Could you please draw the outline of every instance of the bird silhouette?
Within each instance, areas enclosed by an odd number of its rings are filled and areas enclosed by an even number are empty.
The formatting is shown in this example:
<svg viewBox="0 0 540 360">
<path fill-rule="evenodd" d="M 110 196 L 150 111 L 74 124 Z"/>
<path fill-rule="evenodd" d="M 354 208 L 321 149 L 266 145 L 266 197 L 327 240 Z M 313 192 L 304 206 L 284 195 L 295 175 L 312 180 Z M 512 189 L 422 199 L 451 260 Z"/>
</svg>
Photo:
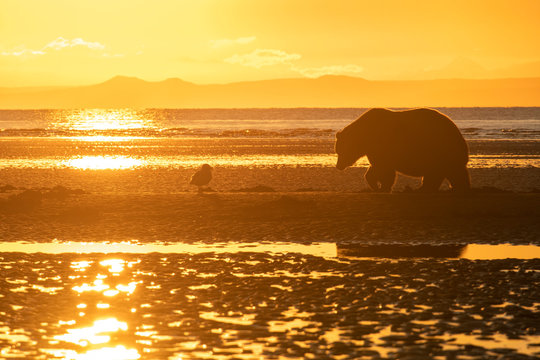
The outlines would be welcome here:
<svg viewBox="0 0 540 360">
<path fill-rule="evenodd" d="M 204 187 L 208 185 L 212 178 L 212 172 L 213 168 L 209 165 L 207 164 L 203 164 L 199 170 L 192 176 L 190 181 L 190 185 L 196 185 L 198 188 L 198 192 L 202 192 L 204 191 Z"/>
</svg>

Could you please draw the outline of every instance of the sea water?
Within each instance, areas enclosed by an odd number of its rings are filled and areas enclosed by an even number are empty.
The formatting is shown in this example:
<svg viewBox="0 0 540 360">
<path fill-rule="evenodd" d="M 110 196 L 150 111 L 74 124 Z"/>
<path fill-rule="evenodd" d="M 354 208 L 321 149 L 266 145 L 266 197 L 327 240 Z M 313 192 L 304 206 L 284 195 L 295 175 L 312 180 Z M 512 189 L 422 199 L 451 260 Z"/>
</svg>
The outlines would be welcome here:
<svg viewBox="0 0 540 360">
<path fill-rule="evenodd" d="M 0 137 L 22 136 L 36 136 L 69 137 L 102 135 L 107 136 L 170 137 L 183 136 L 237 137 L 333 137 L 335 132 L 360 116 L 367 109 L 359 108 L 289 108 L 284 109 L 147 109 L 143 110 L 127 109 L 30 110 L 0 110 Z M 437 109 L 452 118 L 468 139 L 538 139 L 540 135 L 540 107 L 516 107 L 512 108 L 443 108 Z"/>
<path fill-rule="evenodd" d="M 315 166 L 332 167 L 335 163 L 333 143 L 335 133 L 362 114 L 366 109 L 301 109 L 179 109 L 175 110 L 155 109 L 140 110 L 126 109 L 40 110 L 0 110 L 0 168 L 115 168 L 119 169 L 147 167 L 153 168 L 170 166 L 197 167 L 207 159 L 217 166 Z M 528 108 L 445 108 L 440 110 L 452 117 L 468 141 L 471 153 L 470 167 L 538 167 L 540 151 L 540 107 Z M 367 159 L 360 159 L 358 166 L 367 166 Z"/>
</svg>

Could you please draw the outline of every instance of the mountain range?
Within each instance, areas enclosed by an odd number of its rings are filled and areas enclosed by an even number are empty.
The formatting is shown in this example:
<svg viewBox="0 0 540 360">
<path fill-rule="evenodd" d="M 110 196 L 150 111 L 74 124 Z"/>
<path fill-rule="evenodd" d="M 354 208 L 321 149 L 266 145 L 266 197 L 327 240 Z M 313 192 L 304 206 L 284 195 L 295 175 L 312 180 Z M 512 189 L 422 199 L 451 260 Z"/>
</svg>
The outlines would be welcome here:
<svg viewBox="0 0 540 360">
<path fill-rule="evenodd" d="M 176 78 L 155 82 L 145 81 L 134 77 L 118 76 L 102 83 L 87 86 L 34 88 L 0 88 L 0 109 L 90 108 L 236 108 L 257 107 L 261 108 L 276 107 L 413 107 L 428 106 L 433 107 L 458 106 L 540 106 L 540 78 L 472 79 L 413 80 L 373 81 L 356 77 L 327 75 L 315 79 L 299 78 L 238 82 L 225 84 L 195 84 Z"/>
</svg>

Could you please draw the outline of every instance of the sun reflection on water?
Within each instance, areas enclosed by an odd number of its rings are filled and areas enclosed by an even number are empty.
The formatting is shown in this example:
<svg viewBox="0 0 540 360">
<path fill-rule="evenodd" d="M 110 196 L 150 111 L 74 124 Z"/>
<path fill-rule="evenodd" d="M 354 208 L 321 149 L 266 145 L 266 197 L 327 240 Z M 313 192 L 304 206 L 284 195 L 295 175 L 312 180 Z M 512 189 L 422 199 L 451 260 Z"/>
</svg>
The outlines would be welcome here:
<svg viewBox="0 0 540 360">
<path fill-rule="evenodd" d="M 134 292 L 137 286 L 142 281 L 132 281 L 125 284 L 118 283 L 118 276 L 127 268 L 131 268 L 140 261 L 131 261 L 119 258 L 105 258 L 95 261 L 78 259 L 70 262 L 69 267 L 76 272 L 83 272 L 82 278 L 94 277 L 94 281 L 76 283 L 71 289 L 77 293 L 78 300 L 75 304 L 73 315 L 78 314 L 80 319 L 94 320 L 87 326 L 82 326 L 75 320 L 59 321 L 56 326 L 61 327 L 67 326 L 63 333 L 53 336 L 49 342 L 55 348 L 47 349 L 42 349 L 42 351 L 55 357 L 70 360 L 110 359 L 127 360 L 133 360 L 141 358 L 139 350 L 119 341 L 130 334 L 126 333 L 129 327 L 128 322 L 119 320 L 116 316 L 110 317 L 103 317 L 104 313 L 109 315 L 117 313 L 109 311 L 117 307 L 119 302 L 123 302 Z M 109 301 L 104 299 L 119 295 L 119 293 L 126 297 Z M 73 344 L 81 348 L 73 350 L 71 345 L 63 345 L 66 343 Z M 103 267 L 111 274 L 103 276 Z M 95 270 L 94 275 L 84 275 Z M 86 312 L 77 312 L 82 310 Z"/>
<path fill-rule="evenodd" d="M 118 321 L 116 318 L 107 318 L 109 319 L 96 320 L 91 327 L 84 328 L 68 329 L 67 334 L 55 336 L 54 339 L 69 342 L 83 346 L 87 346 L 90 344 L 101 344 L 108 343 L 111 338 L 107 333 L 117 332 L 121 330 L 126 331 L 128 327 L 126 323 Z"/>
<path fill-rule="evenodd" d="M 118 345 L 114 347 L 105 347 L 89 351 L 85 353 L 78 353 L 73 350 L 44 350 L 57 358 L 61 358 L 64 360 L 104 360 L 108 359 L 121 360 L 133 360 L 140 359 L 141 356 L 136 349 L 128 349 L 122 345 Z"/>
<path fill-rule="evenodd" d="M 425 358 L 444 357 L 446 350 L 465 356 L 469 346 L 476 346 L 481 355 L 490 355 L 491 349 L 502 348 L 512 357 L 522 355 L 537 356 L 538 336 L 521 329 L 523 324 L 534 331 L 534 318 L 540 306 L 533 292 L 537 282 L 523 290 L 522 286 L 535 280 L 536 265 L 532 262 L 484 262 L 445 260 L 410 262 L 338 258 L 335 244 L 295 247 L 260 244 L 260 248 L 236 244 L 232 247 L 203 244 L 191 245 L 176 254 L 168 252 L 179 248 L 156 247 L 128 248 L 145 253 L 77 253 L 70 243 L 69 252 L 61 256 L 42 253 L 22 255 L 0 252 L 0 274 L 5 280 L 0 292 L 0 358 L 56 358 L 76 360 L 104 359 L 250 359 L 291 358 L 342 358 L 339 354 L 345 353 L 350 358 L 364 352 L 379 357 L 388 357 L 408 346 L 423 350 L 427 342 L 436 341 L 439 346 L 423 354 Z M 492 290 L 499 297 L 486 304 L 486 290 L 460 283 L 465 271 L 479 283 L 490 282 L 484 275 L 488 270 L 495 284 L 504 284 L 509 290 Z M 435 297 L 425 291 L 439 281 L 444 274 L 457 286 L 456 292 L 464 302 Z M 20 286 L 32 287 L 38 284 L 66 288 L 54 293 L 33 291 L 26 294 L 16 291 Z M 488 331 L 494 323 L 502 333 L 488 336 L 469 331 L 472 320 L 479 330 Z M 406 334 L 410 323 L 415 331 L 412 338 Z M 407 324 L 406 328 L 394 325 L 397 318 Z M 448 317 L 451 321 L 443 322 L 440 316 Z M 162 253 L 151 252 L 161 248 Z"/>
<path fill-rule="evenodd" d="M 137 139 L 138 140 L 144 139 L 144 137 L 138 136 L 122 136 L 100 135 L 90 135 L 88 136 L 74 136 L 67 138 L 71 141 L 78 142 L 110 142 L 114 143 L 130 141 Z"/>
<path fill-rule="evenodd" d="M 144 161 L 130 157 L 124 156 L 83 156 L 64 161 L 64 165 L 68 167 L 84 170 L 99 170 L 114 169 L 118 170 L 127 169 L 132 169 L 143 165 Z"/>
<path fill-rule="evenodd" d="M 109 267 L 108 271 L 112 273 L 119 273 L 123 271 L 125 265 L 125 261 L 121 259 L 107 259 L 109 260 L 104 260 L 100 262 L 100 265 Z"/>
<path fill-rule="evenodd" d="M 73 290 L 79 293 L 81 293 L 91 291 L 101 292 L 106 290 L 109 289 L 109 285 L 104 284 L 102 280 L 98 279 L 93 282 L 93 285 L 92 285 L 85 283 L 79 286 L 75 286 L 74 285 Z"/>
<path fill-rule="evenodd" d="M 153 121 L 142 116 L 134 110 L 126 109 L 83 109 L 74 111 L 65 117 L 63 122 L 58 122 L 54 123 L 54 127 L 58 128 L 74 130 L 124 130 L 133 129 L 154 128 Z"/>
</svg>

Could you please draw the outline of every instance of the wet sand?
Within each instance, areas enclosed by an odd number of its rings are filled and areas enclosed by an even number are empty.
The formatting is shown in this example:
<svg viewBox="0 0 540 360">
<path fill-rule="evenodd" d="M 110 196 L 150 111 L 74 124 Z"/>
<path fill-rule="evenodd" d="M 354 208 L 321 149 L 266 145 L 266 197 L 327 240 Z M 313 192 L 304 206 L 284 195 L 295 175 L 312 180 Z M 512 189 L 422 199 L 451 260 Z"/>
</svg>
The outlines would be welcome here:
<svg viewBox="0 0 540 360">
<path fill-rule="evenodd" d="M 469 196 L 461 196 L 447 192 L 435 194 L 399 193 L 390 194 L 322 192 L 274 192 L 270 187 L 254 188 L 257 192 L 247 189 L 237 192 L 188 193 L 141 195 L 93 194 L 74 192 L 63 194 L 49 190 L 33 193 L 37 199 L 25 199 L 0 202 L 0 237 L 5 241 L 49 242 L 54 239 L 62 241 L 127 241 L 136 240 L 142 242 L 230 242 L 287 241 L 305 243 L 326 241 L 340 243 L 458 243 L 486 243 L 539 244 L 540 222 L 540 194 L 504 192 L 493 189 L 478 190 Z"/>
<path fill-rule="evenodd" d="M 368 166 L 366 159 L 361 159 L 356 166 L 342 172 L 335 169 L 334 138 L 291 139 L 285 138 L 217 138 L 127 139 L 95 141 L 65 138 L 25 138 L 21 139 L 1 138 L 0 143 L 0 185 L 9 184 L 17 187 L 36 188 L 60 185 L 75 189 L 79 188 L 94 194 L 108 193 L 123 194 L 164 194 L 189 191 L 189 178 L 202 163 L 210 163 L 214 168 L 214 178 L 211 185 L 214 189 L 223 192 L 260 185 L 271 187 L 277 191 L 288 192 L 304 189 L 320 191 L 352 192 L 365 190 L 368 186 L 362 178 Z M 468 140 L 471 156 L 470 168 L 472 183 L 475 187 L 489 186 L 512 191 L 529 191 L 540 188 L 540 148 L 536 140 Z M 408 186 L 414 188 L 419 187 L 419 180 L 401 176 L 397 180 L 395 190 L 401 190 Z"/>
</svg>

